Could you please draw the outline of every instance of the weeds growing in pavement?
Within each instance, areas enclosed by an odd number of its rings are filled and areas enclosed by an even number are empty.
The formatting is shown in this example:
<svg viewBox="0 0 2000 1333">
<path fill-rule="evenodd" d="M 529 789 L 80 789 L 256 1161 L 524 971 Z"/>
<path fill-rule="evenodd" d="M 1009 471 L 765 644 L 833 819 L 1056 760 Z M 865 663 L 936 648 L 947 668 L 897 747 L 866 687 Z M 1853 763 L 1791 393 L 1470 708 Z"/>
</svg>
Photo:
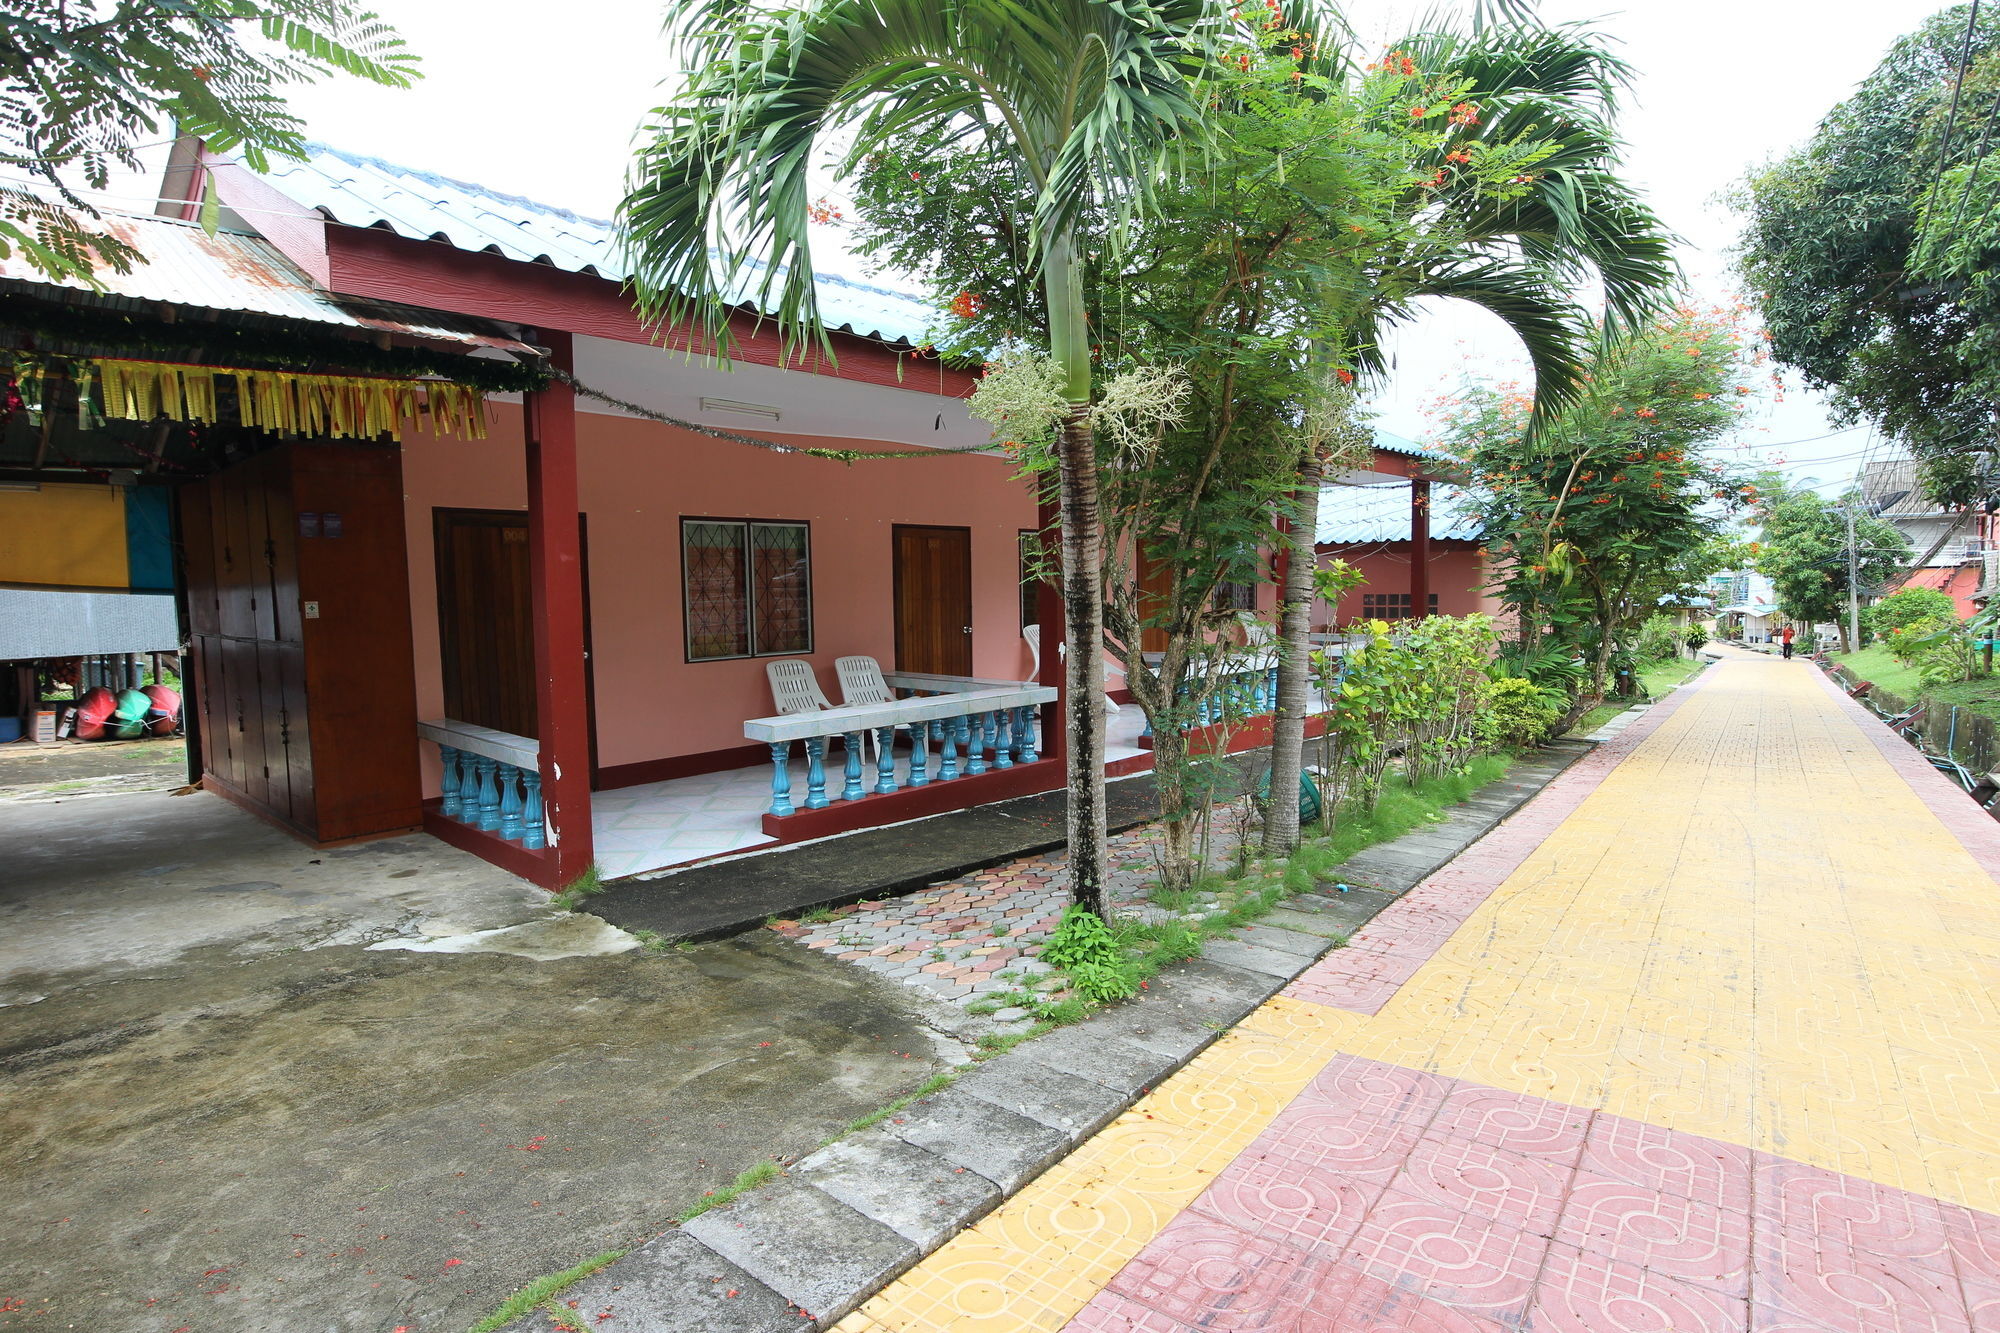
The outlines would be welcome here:
<svg viewBox="0 0 2000 1333">
<path fill-rule="evenodd" d="M 561 892 L 552 897 L 551 903 L 562 911 L 575 911 L 588 897 L 603 893 L 607 886 L 603 883 L 600 869 L 595 863 Z"/>
<path fill-rule="evenodd" d="M 472 1325 L 466 1333 L 493 1333 L 529 1313 L 584 1278 L 602 1269 L 623 1256 L 627 1250 L 606 1250 L 568 1269 L 539 1278 L 520 1288 L 492 1312 Z"/>
<path fill-rule="evenodd" d="M 685 1223 L 713 1208 L 728 1203 L 744 1192 L 775 1178 L 781 1172 L 777 1161 L 767 1159 L 759 1162 L 740 1174 L 728 1185 L 716 1190 L 707 1192 L 698 1200 L 673 1219 L 679 1223 Z"/>
</svg>

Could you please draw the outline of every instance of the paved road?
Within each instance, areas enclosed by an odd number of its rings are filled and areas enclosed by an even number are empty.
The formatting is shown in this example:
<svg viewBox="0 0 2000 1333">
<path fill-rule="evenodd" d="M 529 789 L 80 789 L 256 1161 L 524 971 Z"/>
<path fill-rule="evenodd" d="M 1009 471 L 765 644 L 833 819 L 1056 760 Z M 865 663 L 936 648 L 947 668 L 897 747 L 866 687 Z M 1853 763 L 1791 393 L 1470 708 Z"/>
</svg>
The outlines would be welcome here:
<svg viewBox="0 0 2000 1333">
<path fill-rule="evenodd" d="M 1421 886 L 1080 1150 L 841 1323 L 841 1333 L 1051 1329 L 1172 1333 L 1197 1329 L 1569 1333 L 1906 1333 L 2000 1329 L 2000 892 L 2000 829 L 1806 665 L 1733 654 L 1578 765 L 1507 825 Z"/>
</svg>

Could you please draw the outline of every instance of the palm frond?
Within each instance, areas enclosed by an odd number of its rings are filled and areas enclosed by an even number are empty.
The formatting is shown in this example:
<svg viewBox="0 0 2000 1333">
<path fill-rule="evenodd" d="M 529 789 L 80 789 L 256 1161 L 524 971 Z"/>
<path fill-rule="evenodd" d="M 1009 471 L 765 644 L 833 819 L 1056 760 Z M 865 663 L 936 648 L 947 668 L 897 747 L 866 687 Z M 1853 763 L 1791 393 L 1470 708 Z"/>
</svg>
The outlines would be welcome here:
<svg viewBox="0 0 2000 1333">
<path fill-rule="evenodd" d="M 1223 0 L 839 0 L 763 14 L 732 0 L 700 0 L 686 11 L 678 33 L 688 81 L 679 99 L 655 112 L 620 211 L 640 311 L 655 323 L 692 324 L 720 354 L 729 352 L 731 309 L 747 303 L 775 318 L 789 342 L 825 338 L 814 291 L 809 222 L 809 170 L 835 130 L 860 127 L 856 153 L 919 127 L 934 127 L 949 139 L 979 133 L 1008 142 L 1037 191 L 1032 212 L 1038 245 L 1073 228 L 1086 208 L 1143 208 L 1172 143 L 1201 136 L 1198 78 L 1202 50 L 1224 11 Z"/>
</svg>

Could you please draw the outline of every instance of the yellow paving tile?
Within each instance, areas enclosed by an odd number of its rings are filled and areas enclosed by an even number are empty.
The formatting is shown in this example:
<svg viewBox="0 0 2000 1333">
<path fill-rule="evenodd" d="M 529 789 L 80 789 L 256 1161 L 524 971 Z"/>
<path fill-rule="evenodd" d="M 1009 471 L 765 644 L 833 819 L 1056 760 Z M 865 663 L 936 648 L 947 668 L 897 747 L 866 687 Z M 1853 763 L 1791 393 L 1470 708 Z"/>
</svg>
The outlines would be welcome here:
<svg viewBox="0 0 2000 1333">
<path fill-rule="evenodd" d="M 1805 663 L 1725 662 L 1548 837 L 1375 1016 L 1275 998 L 1070 1158 L 843 1321 L 842 1333 L 1059 1329 L 1338 1054 L 1367 1057 L 1714 1137 L 1995 1213 L 2000 1203 L 2000 890 L 1823 689 Z"/>
</svg>

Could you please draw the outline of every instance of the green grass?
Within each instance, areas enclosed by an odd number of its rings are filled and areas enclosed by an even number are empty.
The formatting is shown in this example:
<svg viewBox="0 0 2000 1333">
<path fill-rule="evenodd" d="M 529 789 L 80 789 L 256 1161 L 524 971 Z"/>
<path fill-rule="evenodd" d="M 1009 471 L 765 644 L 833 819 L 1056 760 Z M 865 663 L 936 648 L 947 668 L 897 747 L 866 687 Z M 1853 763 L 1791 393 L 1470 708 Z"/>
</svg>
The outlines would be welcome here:
<svg viewBox="0 0 2000 1333">
<path fill-rule="evenodd" d="M 1874 683 L 1877 687 L 1912 700 L 1923 691 L 1923 683 L 1916 669 L 1898 662 L 1883 645 L 1877 644 L 1853 653 L 1831 655 L 1833 661 L 1843 666 L 1856 678 Z"/>
<path fill-rule="evenodd" d="M 604 892 L 607 886 L 603 883 L 599 867 L 594 864 L 562 891 L 552 897 L 552 904 L 564 911 L 575 911 L 586 898 Z"/>
<path fill-rule="evenodd" d="M 1651 663 L 1641 670 L 1639 678 L 1648 698 L 1657 698 L 1696 675 L 1704 665 L 1702 659 L 1695 657 L 1679 657 L 1672 659 Z"/>
<path fill-rule="evenodd" d="M 740 1174 L 727 1186 L 708 1192 L 673 1219 L 679 1223 L 685 1223 L 713 1208 L 728 1203 L 741 1194 L 775 1178 L 780 1170 L 778 1163 L 772 1160 L 763 1160 Z"/>
<path fill-rule="evenodd" d="M 466 1333 L 493 1333 L 520 1318 L 580 1280 L 602 1269 L 623 1256 L 627 1250 L 608 1250 L 598 1254 L 569 1269 L 537 1279 L 519 1289 L 495 1310 L 472 1325 Z"/>
<path fill-rule="evenodd" d="M 1911 704 L 1921 699 L 1933 706 L 1955 707 L 2000 722 L 2000 676 L 1981 677 L 1966 681 L 1927 687 L 1916 669 L 1897 662 L 1884 646 L 1877 644 L 1852 654 L 1834 654 L 1832 660 L 1846 668 L 1855 677 L 1868 681 Z"/>
</svg>

